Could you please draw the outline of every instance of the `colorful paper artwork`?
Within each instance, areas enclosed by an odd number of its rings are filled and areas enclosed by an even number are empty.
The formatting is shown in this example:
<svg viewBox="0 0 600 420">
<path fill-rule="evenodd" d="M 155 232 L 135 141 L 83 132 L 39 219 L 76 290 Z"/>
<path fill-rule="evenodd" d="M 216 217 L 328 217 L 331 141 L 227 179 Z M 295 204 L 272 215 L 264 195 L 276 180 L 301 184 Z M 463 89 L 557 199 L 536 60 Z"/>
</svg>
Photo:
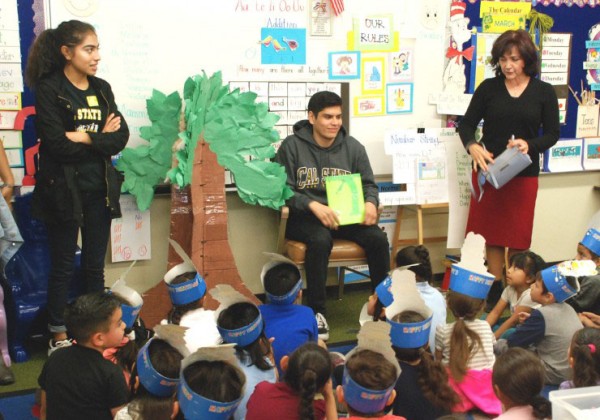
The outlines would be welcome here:
<svg viewBox="0 0 600 420">
<path fill-rule="evenodd" d="M 360 77 L 360 64 L 361 56 L 359 51 L 341 51 L 337 52 L 329 52 L 329 79 L 356 79 Z"/>
<path fill-rule="evenodd" d="M 388 114 L 401 113 L 411 113 L 413 110 L 413 83 L 393 83 L 386 86 L 386 111 Z"/>
<path fill-rule="evenodd" d="M 274 28 L 261 28 L 261 37 L 258 43 L 261 44 L 261 64 L 293 64 L 302 65 L 306 64 L 306 29 Z"/>
</svg>

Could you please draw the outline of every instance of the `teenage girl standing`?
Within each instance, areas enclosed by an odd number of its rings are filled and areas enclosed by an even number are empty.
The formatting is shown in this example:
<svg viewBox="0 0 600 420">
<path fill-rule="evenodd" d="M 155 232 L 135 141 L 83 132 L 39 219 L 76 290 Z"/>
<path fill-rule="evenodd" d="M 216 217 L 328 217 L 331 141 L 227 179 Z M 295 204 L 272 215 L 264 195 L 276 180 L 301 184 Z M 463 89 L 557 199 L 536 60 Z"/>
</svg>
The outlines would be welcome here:
<svg viewBox="0 0 600 420">
<path fill-rule="evenodd" d="M 26 72 L 26 82 L 36 95 L 36 130 L 40 140 L 39 163 L 32 203 L 32 215 L 46 223 L 51 263 L 48 287 L 49 330 L 53 335 L 49 352 L 57 348 L 70 345 L 63 319 L 69 285 L 74 273 L 74 263 L 79 230 L 82 238 L 81 270 L 86 292 L 102 291 L 104 284 L 104 262 L 110 230 L 111 218 L 121 217 L 119 202 L 121 175 L 111 166 L 111 158 L 124 148 L 129 137 L 129 130 L 123 117 L 118 111 L 110 85 L 105 81 L 95 76 L 100 59 L 98 39 L 94 27 L 87 23 L 73 20 L 61 23 L 56 29 L 48 29 L 40 34 L 30 49 Z"/>
</svg>

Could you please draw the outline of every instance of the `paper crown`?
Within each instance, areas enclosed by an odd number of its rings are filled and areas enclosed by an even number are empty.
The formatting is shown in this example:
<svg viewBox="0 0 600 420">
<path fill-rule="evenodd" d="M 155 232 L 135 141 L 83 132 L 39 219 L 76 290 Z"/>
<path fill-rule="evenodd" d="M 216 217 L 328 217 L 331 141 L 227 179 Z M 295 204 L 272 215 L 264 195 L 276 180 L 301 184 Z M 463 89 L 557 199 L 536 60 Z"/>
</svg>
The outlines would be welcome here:
<svg viewBox="0 0 600 420">
<path fill-rule="evenodd" d="M 600 231 L 591 227 L 586 233 L 584 237 L 581 241 L 581 244 L 587 248 L 596 255 L 600 255 Z"/>
<path fill-rule="evenodd" d="M 461 1 L 453 1 L 450 6 L 450 20 L 453 21 L 463 18 L 466 10 L 466 3 Z"/>
<path fill-rule="evenodd" d="M 169 239 L 171 245 L 182 259 L 183 262 L 173 267 L 165 274 L 164 279 L 168 289 L 171 300 L 174 305 L 184 305 L 199 300 L 205 295 L 207 287 L 203 277 L 197 271 L 193 263 L 177 242 Z M 196 274 L 193 278 L 183 283 L 171 285 L 172 281 L 178 276 L 189 272 L 195 272 Z"/>
<path fill-rule="evenodd" d="M 481 299 L 485 299 L 494 281 L 494 276 L 487 272 L 484 261 L 485 239 L 480 235 L 469 232 L 466 237 L 461 250 L 461 259 L 460 263 L 453 264 L 451 269 L 450 286 L 450 290 L 475 298 Z"/>
<path fill-rule="evenodd" d="M 392 304 L 394 298 L 391 290 L 392 282 L 392 278 L 389 274 L 385 279 L 378 284 L 375 290 L 377 297 L 384 307 L 387 307 Z"/>
<path fill-rule="evenodd" d="M 572 287 L 567 280 L 567 276 L 578 277 L 597 274 L 595 264 L 591 261 L 581 261 L 569 260 L 541 271 L 542 280 L 548 291 L 552 293 L 557 303 L 561 303 L 578 293 L 580 289 L 578 280 L 575 281 L 576 287 Z"/>
<path fill-rule="evenodd" d="M 300 272 L 295 263 L 291 260 L 280 254 L 270 253 L 264 252 L 263 254 L 267 255 L 270 259 L 270 261 L 263 265 L 260 277 L 263 288 L 264 290 L 265 276 L 269 270 L 281 264 L 289 264 L 296 268 L 298 272 L 298 276 L 300 279 L 294 287 L 287 293 L 281 296 L 274 295 L 265 290 L 265 293 L 268 298 L 270 303 L 281 305 L 285 305 L 292 304 L 295 300 L 302 286 L 302 280 L 300 276 Z"/>
<path fill-rule="evenodd" d="M 378 322 L 368 321 L 361 328 L 357 336 L 357 346 L 346 355 L 346 360 L 352 358 L 355 354 L 359 357 L 361 351 L 369 350 L 379 354 L 395 366 L 396 372 L 396 377 L 400 376 L 401 370 L 390 343 L 390 325 L 383 322 Z M 395 383 L 386 389 L 382 390 L 374 390 L 366 388 L 355 382 L 345 367 L 343 377 L 342 386 L 344 390 L 344 397 L 348 405 L 355 410 L 366 414 L 379 412 L 384 408 L 394 388 Z"/>
<path fill-rule="evenodd" d="M 125 280 L 129 272 L 135 264 L 134 260 L 128 268 L 113 285 L 110 290 L 110 291 L 128 302 L 128 303 L 121 303 L 122 315 L 122 320 L 125 324 L 127 329 L 131 329 L 143 305 L 143 300 L 140 294 L 132 288 L 126 285 Z"/>
<path fill-rule="evenodd" d="M 390 273 L 385 279 L 378 284 L 375 290 L 377 294 L 377 297 L 384 307 L 388 307 L 393 302 L 394 298 L 391 288 L 392 282 L 392 273 Z M 398 267 L 393 271 L 400 271 L 405 270 L 411 267 L 421 265 L 418 263 Z"/>
<path fill-rule="evenodd" d="M 234 304 L 244 302 L 254 305 L 254 303 L 250 302 L 246 297 L 234 289 L 229 285 L 225 284 L 221 284 L 210 290 L 209 292 L 213 298 L 219 302 L 220 304 L 215 313 L 215 318 L 217 321 L 217 328 L 223 339 L 226 343 L 233 343 L 239 346 L 244 347 L 255 341 L 261 334 L 264 326 L 262 317 L 260 312 L 257 307 L 258 316 L 250 323 L 243 327 L 233 330 L 224 328 L 218 325 L 218 319 L 221 312 Z"/>
<path fill-rule="evenodd" d="M 407 270 L 403 271 L 395 270 L 392 274 L 392 288 L 394 299 L 393 303 L 386 308 L 386 313 L 387 321 L 391 327 L 391 339 L 393 346 L 401 348 L 418 348 L 424 346 L 429 340 L 433 312 L 425 303 L 420 294 L 416 286 L 416 278 L 414 272 Z M 425 320 L 413 323 L 396 322 L 392 320 L 396 315 L 405 311 L 413 311 L 422 315 Z"/>
<path fill-rule="evenodd" d="M 352 409 L 362 413 L 368 414 L 380 412 L 384 409 L 389 398 L 394 389 L 394 384 L 388 388 L 383 390 L 374 390 L 368 389 L 360 385 L 353 380 L 346 369 L 344 369 L 342 386 L 344 391 L 344 398 L 347 403 Z"/>
<path fill-rule="evenodd" d="M 237 367 L 238 365 L 232 345 L 224 345 L 220 346 L 201 348 L 193 354 L 185 358 L 182 363 L 182 367 L 179 384 L 178 397 L 180 408 L 186 419 L 206 419 L 210 420 L 229 419 L 235 411 L 243 398 L 243 394 L 236 400 L 229 402 L 220 402 L 209 399 L 193 391 L 185 380 L 184 372 L 187 367 L 196 362 L 201 361 L 223 361 Z M 237 371 L 239 379 L 243 384 L 245 381 L 243 374 L 238 367 Z"/>
<path fill-rule="evenodd" d="M 149 352 L 149 347 L 155 338 L 153 338 L 146 343 L 139 352 L 136 365 L 140 382 L 148 392 L 159 397 L 166 397 L 174 394 L 179 383 L 179 378 L 169 378 L 156 371 L 151 362 Z"/>
</svg>

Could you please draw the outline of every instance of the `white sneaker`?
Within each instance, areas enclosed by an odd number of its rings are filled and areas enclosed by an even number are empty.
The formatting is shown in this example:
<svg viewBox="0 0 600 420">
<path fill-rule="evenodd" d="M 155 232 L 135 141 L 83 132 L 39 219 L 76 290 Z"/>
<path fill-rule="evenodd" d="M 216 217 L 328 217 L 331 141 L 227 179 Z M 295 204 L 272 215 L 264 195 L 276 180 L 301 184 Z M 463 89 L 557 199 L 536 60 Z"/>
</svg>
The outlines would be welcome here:
<svg viewBox="0 0 600 420">
<path fill-rule="evenodd" d="M 67 339 L 55 341 L 54 339 L 50 339 L 49 344 L 48 352 L 48 356 L 49 356 L 55 351 L 60 348 L 62 348 L 69 347 L 73 345 L 73 340 L 71 339 Z"/>
<path fill-rule="evenodd" d="M 327 322 L 324 316 L 320 313 L 316 313 L 315 316 L 317 324 L 318 330 L 318 337 L 324 341 L 327 341 L 329 338 L 329 327 Z"/>
</svg>

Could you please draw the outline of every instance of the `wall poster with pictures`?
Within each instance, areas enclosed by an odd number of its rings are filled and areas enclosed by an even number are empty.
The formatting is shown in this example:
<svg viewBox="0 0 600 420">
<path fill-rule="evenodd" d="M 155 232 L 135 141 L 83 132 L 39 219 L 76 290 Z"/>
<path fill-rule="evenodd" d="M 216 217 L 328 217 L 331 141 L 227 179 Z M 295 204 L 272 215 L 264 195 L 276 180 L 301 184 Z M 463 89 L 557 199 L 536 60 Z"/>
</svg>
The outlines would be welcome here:
<svg viewBox="0 0 600 420">
<path fill-rule="evenodd" d="M 413 112 L 413 83 L 391 83 L 386 85 L 386 111 L 388 114 L 403 113 L 409 113 Z"/>
</svg>

